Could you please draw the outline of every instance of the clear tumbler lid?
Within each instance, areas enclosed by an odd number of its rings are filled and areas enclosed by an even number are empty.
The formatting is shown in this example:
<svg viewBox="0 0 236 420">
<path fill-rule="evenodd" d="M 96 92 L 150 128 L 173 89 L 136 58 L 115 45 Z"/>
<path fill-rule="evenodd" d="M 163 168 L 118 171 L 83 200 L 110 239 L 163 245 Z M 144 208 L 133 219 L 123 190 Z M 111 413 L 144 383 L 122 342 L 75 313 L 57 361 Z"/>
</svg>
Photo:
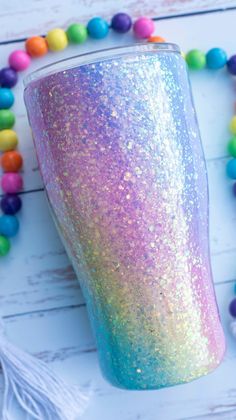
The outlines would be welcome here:
<svg viewBox="0 0 236 420">
<path fill-rule="evenodd" d="M 127 46 L 116 47 L 94 51 L 64 59 L 42 67 L 37 70 L 32 72 L 24 78 L 24 86 L 26 87 L 32 82 L 55 73 L 67 70 L 67 69 L 106 60 L 113 58 L 117 58 L 134 54 L 138 54 L 160 52 L 171 52 L 180 53 L 180 48 L 176 44 L 170 43 L 138 43 Z"/>
</svg>

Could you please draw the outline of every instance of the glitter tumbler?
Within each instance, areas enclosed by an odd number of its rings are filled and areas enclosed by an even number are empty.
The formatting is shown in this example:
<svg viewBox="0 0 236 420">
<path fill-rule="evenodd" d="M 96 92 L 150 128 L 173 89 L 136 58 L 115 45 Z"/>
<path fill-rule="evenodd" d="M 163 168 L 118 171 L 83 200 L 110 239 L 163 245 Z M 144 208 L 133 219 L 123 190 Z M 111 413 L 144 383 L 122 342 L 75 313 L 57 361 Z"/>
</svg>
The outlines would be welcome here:
<svg viewBox="0 0 236 420">
<path fill-rule="evenodd" d="M 97 345 L 100 363 L 104 375 L 113 385 L 127 389 L 156 389 L 190 381 L 210 372 L 219 364 L 223 356 L 225 345 L 213 287 L 209 252 L 208 217 L 208 190 L 206 169 L 196 117 L 191 95 L 185 62 L 176 46 L 171 44 L 142 44 L 92 53 L 59 62 L 31 74 L 26 81 L 25 101 L 32 130 L 41 173 L 54 218 L 82 287 Z"/>
</svg>

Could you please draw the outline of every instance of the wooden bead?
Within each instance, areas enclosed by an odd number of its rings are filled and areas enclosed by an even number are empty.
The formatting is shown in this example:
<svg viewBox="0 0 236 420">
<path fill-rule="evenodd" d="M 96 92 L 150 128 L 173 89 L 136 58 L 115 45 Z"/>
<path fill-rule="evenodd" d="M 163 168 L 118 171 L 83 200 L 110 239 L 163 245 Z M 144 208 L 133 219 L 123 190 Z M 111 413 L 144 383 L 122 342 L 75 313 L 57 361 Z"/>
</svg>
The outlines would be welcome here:
<svg viewBox="0 0 236 420">
<path fill-rule="evenodd" d="M 15 149 L 18 143 L 18 139 L 17 135 L 15 131 L 11 129 L 5 129 L 0 131 L 0 151 L 3 152 L 9 151 Z"/>
<path fill-rule="evenodd" d="M 148 38 L 148 42 L 155 43 L 165 43 L 166 41 L 163 37 L 159 36 L 152 36 Z"/>
<path fill-rule="evenodd" d="M 48 51 L 48 46 L 45 38 L 39 36 L 35 36 L 26 40 L 25 47 L 27 52 L 30 56 L 35 58 L 38 57 L 44 56 Z"/>
<path fill-rule="evenodd" d="M 67 36 L 64 30 L 57 28 L 52 30 L 47 33 L 46 39 L 48 46 L 51 51 L 58 51 L 62 50 L 66 48 L 68 44 L 68 41 Z"/>
<path fill-rule="evenodd" d="M 9 63 L 10 67 L 16 71 L 22 71 L 26 70 L 29 66 L 31 61 L 31 59 L 28 53 L 23 50 L 16 50 L 12 52 L 9 57 Z"/>
<path fill-rule="evenodd" d="M 190 69 L 195 70 L 199 70 L 203 69 L 206 65 L 206 58 L 205 54 L 201 51 L 197 49 L 192 49 L 194 50 L 190 50 L 186 55 L 186 61 Z"/>
<path fill-rule="evenodd" d="M 1 182 L 2 190 L 6 193 L 10 194 L 14 194 L 18 192 L 22 189 L 23 185 L 23 181 L 21 175 L 17 173 L 9 172 L 10 173 L 5 173 L 2 177 Z"/>
<path fill-rule="evenodd" d="M 229 127 L 230 132 L 234 135 L 236 135 L 236 115 L 234 116 L 233 116 L 230 122 Z"/>
<path fill-rule="evenodd" d="M 1 165 L 4 171 L 7 172 L 17 172 L 21 169 L 23 161 L 21 154 L 19 152 L 12 150 L 14 151 L 8 151 L 3 154 L 1 158 Z"/>
<path fill-rule="evenodd" d="M 10 250 L 10 244 L 9 239 L 2 235 L 0 235 L 0 257 L 3 256 L 7 255 Z"/>
</svg>

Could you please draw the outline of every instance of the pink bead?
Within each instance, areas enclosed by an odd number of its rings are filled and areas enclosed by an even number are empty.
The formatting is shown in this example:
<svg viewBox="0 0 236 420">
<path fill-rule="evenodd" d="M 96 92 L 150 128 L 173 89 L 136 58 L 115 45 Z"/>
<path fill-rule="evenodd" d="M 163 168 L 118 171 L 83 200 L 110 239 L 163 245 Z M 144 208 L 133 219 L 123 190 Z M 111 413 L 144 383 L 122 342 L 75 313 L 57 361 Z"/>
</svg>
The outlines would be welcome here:
<svg viewBox="0 0 236 420">
<path fill-rule="evenodd" d="M 153 33 L 155 29 L 155 26 L 154 21 L 148 18 L 144 17 L 139 17 L 135 22 L 133 26 L 134 34 L 135 32 L 136 37 L 141 39 L 144 38 L 149 38 Z"/>
<path fill-rule="evenodd" d="M 10 67 L 17 71 L 22 71 L 29 67 L 31 61 L 30 57 L 25 51 L 21 50 L 16 50 L 11 53 L 9 57 L 9 63 Z"/>
<path fill-rule="evenodd" d="M 13 194 L 18 192 L 22 189 L 23 185 L 23 181 L 21 175 L 17 173 L 10 172 L 8 173 L 3 174 L 1 182 L 2 190 L 6 193 L 8 193 Z"/>
</svg>

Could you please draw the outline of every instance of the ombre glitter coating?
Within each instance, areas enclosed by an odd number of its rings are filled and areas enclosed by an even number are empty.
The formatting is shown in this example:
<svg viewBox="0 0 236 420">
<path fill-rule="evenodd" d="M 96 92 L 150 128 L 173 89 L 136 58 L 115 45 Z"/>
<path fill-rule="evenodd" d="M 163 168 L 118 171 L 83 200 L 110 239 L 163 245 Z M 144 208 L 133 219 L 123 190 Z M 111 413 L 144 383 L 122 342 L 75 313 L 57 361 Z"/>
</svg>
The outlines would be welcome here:
<svg viewBox="0 0 236 420">
<path fill-rule="evenodd" d="M 111 50 L 106 58 L 88 56 L 88 63 L 78 61 L 78 65 L 55 71 L 30 82 L 25 90 L 25 99 L 43 179 L 56 222 L 79 278 L 87 304 L 90 319 L 96 339 L 101 367 L 104 375 L 113 385 L 128 389 L 156 389 L 190 381 L 213 370 L 221 361 L 225 347 L 224 337 L 216 304 L 210 264 L 208 230 L 208 191 L 206 170 L 197 121 L 191 95 L 185 62 L 178 51 L 150 46 L 123 50 Z"/>
</svg>

